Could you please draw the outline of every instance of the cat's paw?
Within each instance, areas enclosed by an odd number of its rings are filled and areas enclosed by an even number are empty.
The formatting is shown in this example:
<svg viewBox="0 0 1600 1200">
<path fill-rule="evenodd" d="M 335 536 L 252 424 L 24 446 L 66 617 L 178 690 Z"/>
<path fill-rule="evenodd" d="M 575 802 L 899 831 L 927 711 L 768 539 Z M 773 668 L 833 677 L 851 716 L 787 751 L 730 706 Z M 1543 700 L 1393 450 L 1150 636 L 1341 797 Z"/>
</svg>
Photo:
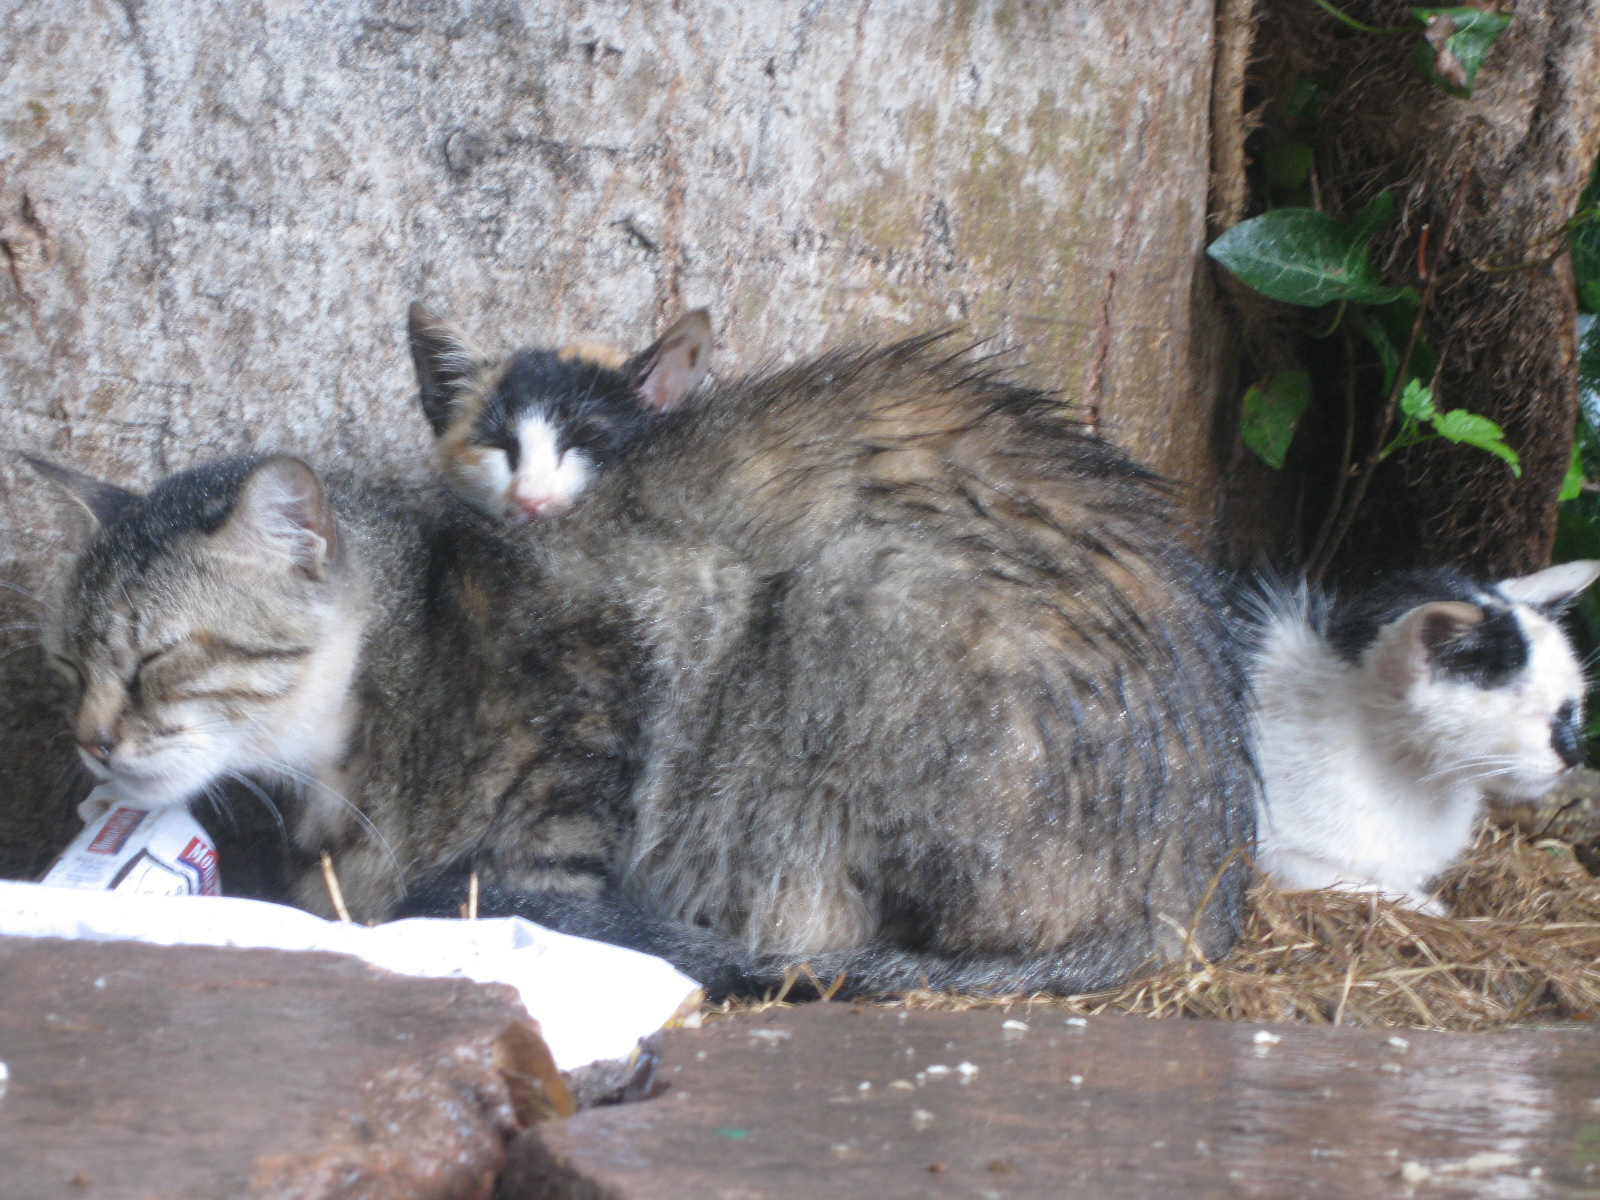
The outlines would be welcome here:
<svg viewBox="0 0 1600 1200">
<path fill-rule="evenodd" d="M 114 787 L 111 783 L 101 783 L 95 787 L 77 807 L 77 815 L 86 825 L 96 820 L 112 808 L 119 801 Z"/>
</svg>

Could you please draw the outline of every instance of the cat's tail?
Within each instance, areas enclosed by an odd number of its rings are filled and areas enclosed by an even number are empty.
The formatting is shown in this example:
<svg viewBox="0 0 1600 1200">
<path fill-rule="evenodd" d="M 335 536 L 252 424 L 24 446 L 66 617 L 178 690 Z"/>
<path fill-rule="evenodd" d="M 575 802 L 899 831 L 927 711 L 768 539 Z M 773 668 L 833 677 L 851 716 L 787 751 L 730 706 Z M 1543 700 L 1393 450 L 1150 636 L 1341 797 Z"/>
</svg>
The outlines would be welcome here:
<svg viewBox="0 0 1600 1200">
<path fill-rule="evenodd" d="M 751 952 L 726 936 L 704 928 L 658 916 L 612 893 L 589 897 L 567 893 L 521 891 L 486 880 L 480 886 L 477 915 L 484 918 L 516 916 L 555 931 L 633 949 L 662 958 L 703 987 L 709 1000 L 720 1001 L 731 996 L 758 996 L 781 985 L 782 972 L 764 956 Z M 466 871 L 452 871 L 436 876 L 410 890 L 395 913 L 395 917 L 459 917 L 468 895 Z M 777 979 L 781 983 L 763 986 L 767 979 Z"/>
<path fill-rule="evenodd" d="M 944 955 L 879 944 L 800 956 L 753 952 L 722 933 L 656 915 L 616 894 L 587 897 L 565 893 L 520 891 L 486 881 L 480 889 L 479 917 L 518 916 L 555 931 L 614 944 L 660 957 L 700 984 L 714 1003 L 734 996 L 757 998 L 781 994 L 792 1000 L 898 994 L 921 990 L 970 995 L 1084 994 L 1119 985 L 1156 960 L 1147 933 L 1096 931 L 1061 949 L 1031 955 Z M 395 916 L 458 916 L 466 897 L 465 873 L 449 872 L 411 890 Z"/>
<path fill-rule="evenodd" d="M 523 891 L 486 881 L 478 894 L 479 917 L 521 917 L 545 928 L 662 957 L 707 990 L 706 1000 L 783 995 L 790 1000 L 896 995 L 921 989 L 960 995 L 1080 995 L 1117 986 L 1158 961 L 1147 932 L 1097 930 L 1065 947 L 1029 955 L 942 954 L 879 944 L 805 955 L 761 954 L 719 932 L 658 915 L 614 893 L 586 897 L 552 891 Z M 457 917 L 467 899 L 466 872 L 448 872 L 410 890 L 394 917 Z"/>
<path fill-rule="evenodd" d="M 921 990 L 972 996 L 1075 995 L 1101 991 L 1121 984 L 1156 961 L 1147 939 L 1097 932 L 1065 948 L 1027 956 L 974 954 L 951 956 L 887 946 L 868 946 L 846 951 L 827 951 L 800 957 L 761 956 L 760 961 L 744 965 L 741 982 L 756 996 L 785 992 L 788 999 L 815 999 L 823 995 L 844 999 L 867 996 L 898 994 Z"/>
</svg>

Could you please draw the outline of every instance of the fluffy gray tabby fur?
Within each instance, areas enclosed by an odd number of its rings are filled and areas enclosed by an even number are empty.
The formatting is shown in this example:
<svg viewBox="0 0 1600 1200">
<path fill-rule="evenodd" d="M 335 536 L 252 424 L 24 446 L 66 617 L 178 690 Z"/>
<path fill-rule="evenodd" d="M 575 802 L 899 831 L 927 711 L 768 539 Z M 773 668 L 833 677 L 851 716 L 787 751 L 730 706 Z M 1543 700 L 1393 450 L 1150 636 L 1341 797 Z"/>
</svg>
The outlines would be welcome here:
<svg viewBox="0 0 1600 1200">
<path fill-rule="evenodd" d="M 67 584 L 49 648 L 77 684 L 76 733 L 91 769 L 154 802 L 184 803 L 229 773 L 302 785 L 294 832 L 304 852 L 330 851 L 358 920 L 411 911 L 453 911 L 468 870 L 481 874 L 485 906 L 663 953 L 720 993 L 771 989 L 799 961 L 852 994 L 931 987 L 967 991 L 1086 991 L 1181 954 L 1186 935 L 1214 955 L 1235 936 L 1256 794 L 1240 679 L 1208 574 L 1178 542 L 1162 485 L 1113 449 L 1058 419 L 1049 401 L 918 342 L 829 356 L 793 369 L 722 386 L 662 423 L 562 516 L 509 530 L 444 496 L 331 482 L 292 459 L 238 460 L 176 476 L 143 498 L 63 475 L 98 523 Z M 320 876 L 307 872 L 299 898 L 326 913 Z"/>
</svg>

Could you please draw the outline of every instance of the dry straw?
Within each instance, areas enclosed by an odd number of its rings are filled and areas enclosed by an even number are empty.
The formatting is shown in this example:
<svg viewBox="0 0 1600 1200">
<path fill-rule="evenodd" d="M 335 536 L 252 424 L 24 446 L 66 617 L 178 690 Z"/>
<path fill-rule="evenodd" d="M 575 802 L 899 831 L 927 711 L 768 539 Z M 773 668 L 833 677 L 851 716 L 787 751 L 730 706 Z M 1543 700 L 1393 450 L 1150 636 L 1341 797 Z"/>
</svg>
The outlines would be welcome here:
<svg viewBox="0 0 1600 1200">
<path fill-rule="evenodd" d="M 981 998 L 917 992 L 893 1002 L 917 1009 L 1045 1008 L 1079 1014 L 1113 1012 L 1339 1024 L 1350 1026 L 1482 1030 L 1535 1021 L 1591 1020 L 1600 1015 L 1600 882 L 1578 863 L 1566 842 L 1529 840 L 1514 831 L 1485 827 L 1472 853 L 1450 875 L 1439 893 L 1453 915 L 1432 917 L 1371 896 L 1327 891 L 1283 892 L 1264 881 L 1254 888 L 1242 939 L 1224 960 L 1173 965 L 1111 991 L 1074 997 Z M 710 1012 L 729 1015 L 772 1007 L 772 1002 L 725 1005 Z"/>
</svg>

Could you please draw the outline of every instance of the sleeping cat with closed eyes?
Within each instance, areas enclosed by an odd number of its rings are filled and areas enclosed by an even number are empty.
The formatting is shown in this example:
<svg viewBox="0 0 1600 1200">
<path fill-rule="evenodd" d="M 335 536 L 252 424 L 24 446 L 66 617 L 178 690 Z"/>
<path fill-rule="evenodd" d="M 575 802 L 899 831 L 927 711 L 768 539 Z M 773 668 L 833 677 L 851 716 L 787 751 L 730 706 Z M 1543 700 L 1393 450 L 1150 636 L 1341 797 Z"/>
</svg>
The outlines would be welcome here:
<svg viewBox="0 0 1600 1200">
<path fill-rule="evenodd" d="M 1430 883 L 1469 848 L 1486 803 L 1535 799 L 1582 758 L 1584 681 L 1580 662 L 1554 617 L 1600 575 L 1600 562 L 1582 560 L 1488 586 L 1446 569 L 1403 573 L 1347 597 L 1329 598 L 1303 589 L 1270 591 L 1259 600 L 1259 639 L 1251 667 L 1264 794 L 1258 820 L 1258 863 L 1278 884 L 1291 888 L 1335 887 L 1384 893 L 1412 907 L 1441 912 Z"/>
<path fill-rule="evenodd" d="M 565 511 L 661 414 L 677 409 L 705 377 L 709 364 L 713 334 L 706 309 L 690 311 L 672 324 L 646 349 L 630 356 L 603 344 L 582 342 L 558 351 L 529 349 L 496 362 L 419 302 L 409 312 L 410 345 L 419 376 L 421 405 L 433 430 L 443 475 L 453 490 L 494 517 L 534 519 Z"/>
<path fill-rule="evenodd" d="M 925 337 L 881 347 L 852 347 L 734 382 L 662 418 L 562 517 L 511 526 L 441 490 L 327 478 L 289 457 L 237 460 L 184 471 L 142 496 L 58 470 L 52 475 L 95 516 L 52 615 L 48 648 L 74 683 L 72 717 L 81 751 L 132 797 L 184 805 L 228 773 L 295 783 L 294 837 L 304 852 L 330 854 L 356 920 L 384 920 L 409 900 L 426 911 L 456 913 L 455 885 L 478 873 L 485 915 L 518 915 L 662 955 L 717 994 L 775 989 L 800 962 L 852 995 L 934 988 L 992 993 L 1089 991 L 1190 952 L 1223 953 L 1237 933 L 1256 798 L 1243 685 L 1210 571 L 1183 547 L 1166 486 L 1107 443 L 1062 418 L 1059 403 Z M 298 881 L 299 902 L 327 913 L 326 892 L 315 869 Z M 486 363 L 460 383 L 468 406 L 497 369 Z"/>
</svg>

